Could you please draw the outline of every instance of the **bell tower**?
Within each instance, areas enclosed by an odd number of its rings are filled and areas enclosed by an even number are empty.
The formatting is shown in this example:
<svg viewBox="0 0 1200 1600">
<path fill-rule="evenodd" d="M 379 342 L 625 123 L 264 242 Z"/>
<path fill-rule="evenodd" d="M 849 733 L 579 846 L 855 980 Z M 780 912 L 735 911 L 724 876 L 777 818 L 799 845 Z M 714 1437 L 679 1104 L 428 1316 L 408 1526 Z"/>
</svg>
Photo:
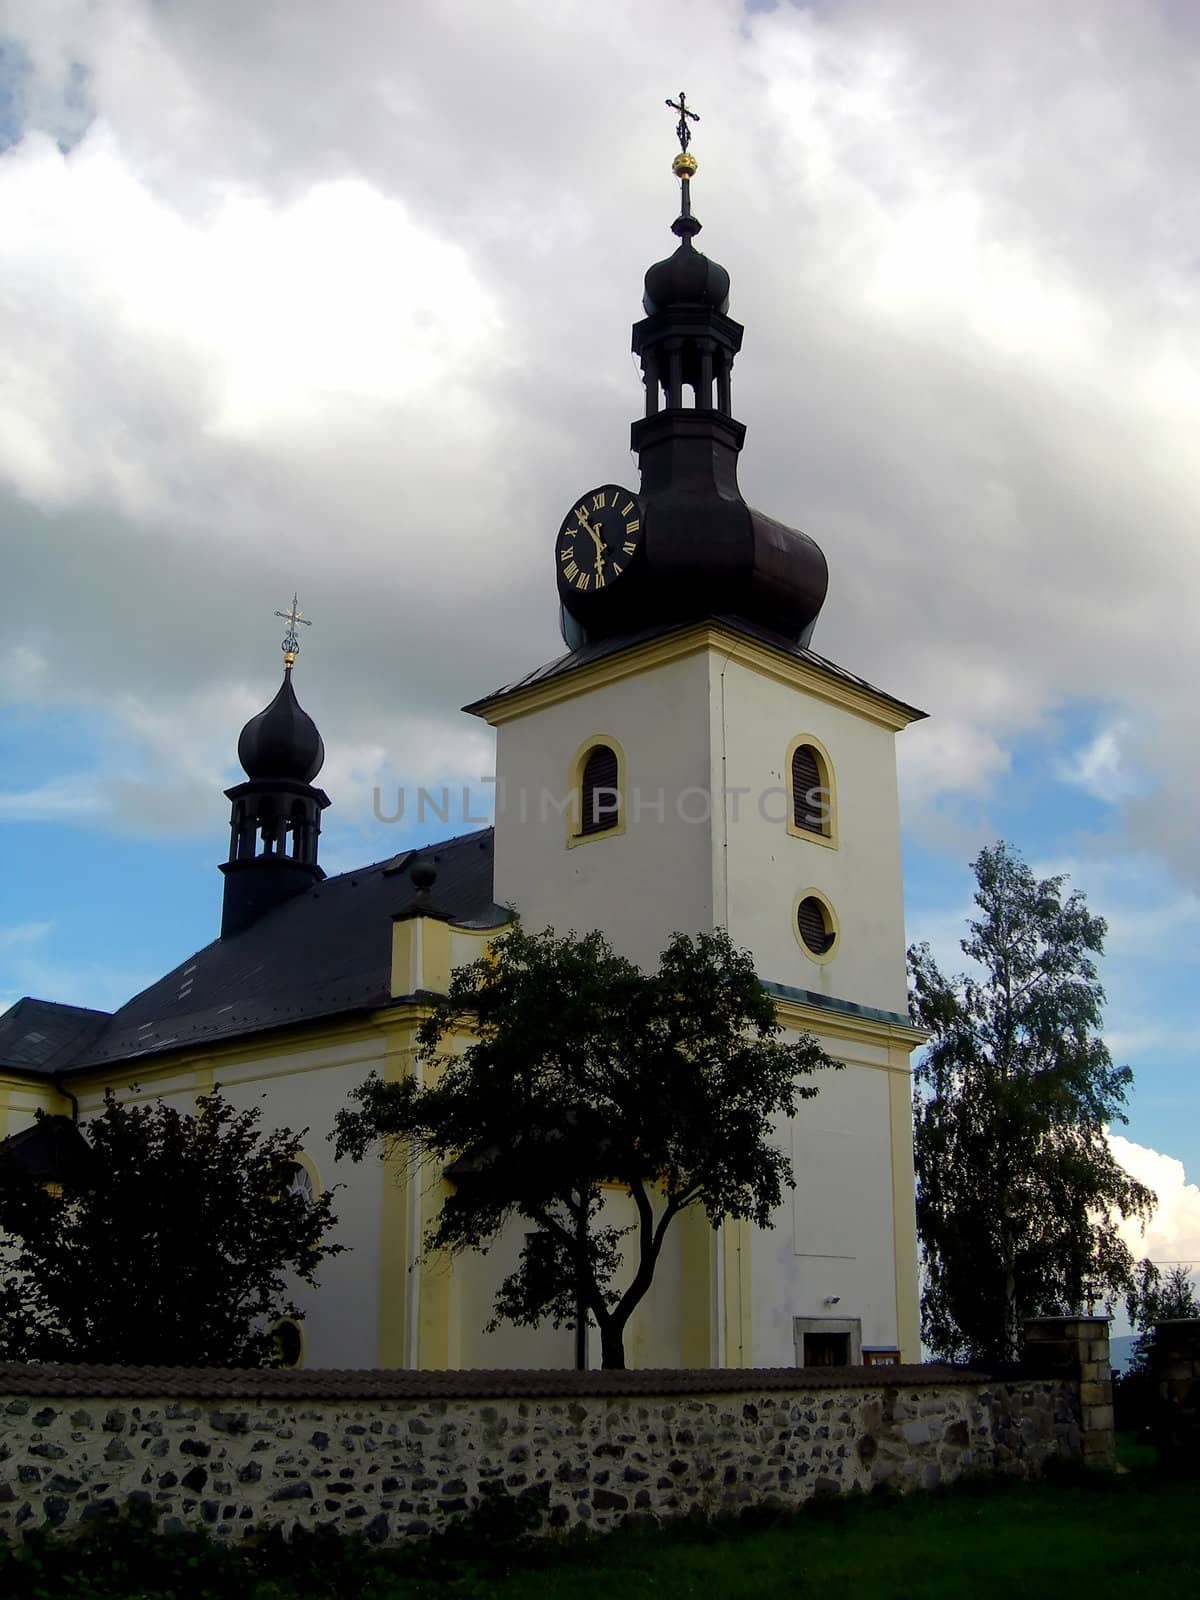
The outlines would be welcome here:
<svg viewBox="0 0 1200 1600">
<path fill-rule="evenodd" d="M 558 568 L 564 639 L 572 647 L 654 626 L 716 615 L 734 615 L 803 645 L 809 641 L 827 591 L 829 570 L 816 541 L 746 505 L 738 484 L 738 461 L 747 430 L 732 414 L 732 368 L 742 344 L 743 326 L 729 317 L 730 274 L 698 250 L 693 242 L 702 227 L 691 206 L 691 182 L 699 167 L 690 150 L 690 120 L 698 120 L 682 94 L 667 104 L 680 113 L 676 132 L 681 147 L 671 167 L 680 184 L 680 213 L 671 228 L 680 242 L 672 255 L 652 265 L 644 275 L 643 318 L 632 327 L 632 348 L 642 367 L 645 414 L 631 425 L 631 446 L 639 458 L 641 546 L 624 571 L 611 567 L 581 588 L 570 567 Z"/>
<path fill-rule="evenodd" d="M 272 703 L 245 724 L 238 741 L 238 756 L 248 780 L 225 791 L 232 804 L 230 854 L 220 868 L 225 877 L 221 938 L 237 935 L 269 911 L 324 878 L 318 859 L 321 812 L 331 804 L 327 794 L 312 785 L 324 762 L 324 746 L 319 730 L 297 701 L 291 676 L 299 650 L 297 625 L 310 625 L 294 599 L 289 612 L 277 612 L 289 625 L 283 642 L 284 676 Z"/>
<path fill-rule="evenodd" d="M 717 1243 L 701 1233 L 680 1273 L 680 1360 L 699 1364 L 788 1366 L 825 1340 L 914 1361 L 919 1355 L 908 1053 L 923 1037 L 908 1024 L 895 736 L 922 713 L 810 648 L 829 582 L 825 556 L 810 536 L 747 505 L 737 479 L 746 428 L 733 416 L 732 371 L 744 330 L 728 316 L 730 274 L 695 248 L 700 225 L 691 208 L 690 111 L 681 93 L 673 171 L 682 192 L 674 252 L 645 272 L 643 310 L 631 340 L 642 367 L 643 412 L 630 433 L 641 469 L 638 490 L 607 484 L 581 494 L 552 535 L 567 654 L 468 708 L 497 728 L 494 899 L 513 906 L 526 927 L 602 931 L 622 954 L 651 970 L 673 933 L 722 929 L 751 956 L 784 1028 L 811 1032 L 847 1070 L 824 1076 L 816 1101 L 777 1136 L 790 1152 L 798 1187 L 767 1228 L 727 1223 Z"/>
</svg>

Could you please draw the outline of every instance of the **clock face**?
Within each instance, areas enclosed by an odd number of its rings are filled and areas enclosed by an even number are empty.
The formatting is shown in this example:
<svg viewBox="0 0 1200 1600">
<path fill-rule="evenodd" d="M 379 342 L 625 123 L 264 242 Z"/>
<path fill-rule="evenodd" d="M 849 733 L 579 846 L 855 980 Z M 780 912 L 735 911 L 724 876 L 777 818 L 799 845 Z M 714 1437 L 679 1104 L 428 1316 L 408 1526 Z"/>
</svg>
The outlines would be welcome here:
<svg viewBox="0 0 1200 1600">
<path fill-rule="evenodd" d="M 642 537 L 641 506 L 635 493 L 610 484 L 587 493 L 575 504 L 562 523 L 555 543 L 560 588 L 581 593 L 592 593 L 609 587 L 621 577 L 639 550 Z"/>
</svg>

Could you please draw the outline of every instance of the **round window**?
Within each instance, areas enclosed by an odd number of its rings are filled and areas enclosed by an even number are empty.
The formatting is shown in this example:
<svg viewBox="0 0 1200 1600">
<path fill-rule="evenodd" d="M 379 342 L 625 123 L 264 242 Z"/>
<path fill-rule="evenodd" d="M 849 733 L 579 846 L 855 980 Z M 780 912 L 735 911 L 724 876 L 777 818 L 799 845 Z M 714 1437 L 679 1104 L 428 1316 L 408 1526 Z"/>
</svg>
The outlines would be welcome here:
<svg viewBox="0 0 1200 1600">
<path fill-rule="evenodd" d="M 280 1365 L 289 1368 L 293 1368 L 299 1365 L 303 1352 L 303 1338 L 301 1328 L 294 1320 L 287 1318 L 277 1323 L 273 1331 L 275 1343 Z"/>
<path fill-rule="evenodd" d="M 808 952 L 815 956 L 824 956 L 831 950 L 836 938 L 836 932 L 829 909 L 822 900 L 813 895 L 808 895 L 799 901 L 796 912 L 797 928 L 800 940 Z"/>
</svg>

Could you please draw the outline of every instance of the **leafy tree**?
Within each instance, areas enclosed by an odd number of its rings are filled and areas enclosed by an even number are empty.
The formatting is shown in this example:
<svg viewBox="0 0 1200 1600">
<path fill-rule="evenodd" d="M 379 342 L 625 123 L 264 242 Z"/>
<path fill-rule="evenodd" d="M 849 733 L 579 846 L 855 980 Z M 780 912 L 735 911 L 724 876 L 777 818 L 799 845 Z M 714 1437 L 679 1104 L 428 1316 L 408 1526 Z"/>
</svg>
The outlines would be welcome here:
<svg viewBox="0 0 1200 1600">
<path fill-rule="evenodd" d="M 184 1114 L 164 1102 L 123 1103 L 107 1091 L 103 1111 L 80 1128 L 86 1147 L 55 1184 L 41 1181 L 0 1145 L 0 1274 L 0 1359 L 135 1364 L 246 1366 L 275 1363 L 272 1321 L 302 1315 L 286 1293 L 286 1272 L 311 1285 L 320 1262 L 343 1247 L 322 1242 L 334 1219 L 331 1191 L 315 1199 L 293 1188 L 294 1154 L 303 1137 L 285 1129 L 262 1133 L 259 1109 L 236 1111 L 218 1091 L 197 1098 L 195 1114 Z"/>
<path fill-rule="evenodd" d="M 624 1367 L 624 1330 L 650 1287 L 667 1229 L 682 1210 L 699 1205 L 714 1228 L 725 1217 L 750 1218 L 765 1226 L 793 1180 L 788 1156 L 771 1142 L 773 1124 L 818 1091 L 797 1081 L 832 1063 L 809 1036 L 786 1044 L 748 955 L 735 950 L 725 933 L 673 937 L 656 973 L 647 974 L 615 953 L 600 934 L 558 936 L 515 929 L 483 958 L 454 972 L 448 994 L 420 1029 L 416 1073 L 398 1083 L 369 1078 L 336 1121 L 337 1154 L 360 1159 L 373 1147 L 440 1170 L 461 1157 L 460 1178 L 425 1234 L 427 1252 L 485 1249 L 513 1216 L 532 1224 L 518 1265 L 499 1290 L 492 1322 L 576 1324 L 581 1303 L 599 1327 L 604 1367 Z M 603 1222 L 604 1181 L 627 1188 L 638 1217 L 630 1229 Z M 620 1287 L 623 1234 L 635 1234 L 631 1275 Z"/>
<path fill-rule="evenodd" d="M 1130 1376 L 1149 1371 L 1154 1324 L 1171 1319 L 1200 1318 L 1200 1303 L 1190 1265 L 1174 1264 L 1164 1276 L 1152 1261 L 1144 1258 L 1139 1264 L 1132 1284 L 1126 1294 L 1126 1307 L 1130 1320 L 1142 1335 L 1134 1345 L 1128 1368 Z"/>
<path fill-rule="evenodd" d="M 933 1035 L 916 1073 L 915 1122 L 918 1228 L 924 1255 L 923 1326 L 932 1350 L 949 1359 L 1012 1360 L 1018 1355 L 1023 1317 L 1075 1307 L 1093 1296 L 1117 1294 L 1131 1286 L 1133 1263 L 1113 1217 L 1149 1216 L 1156 1197 L 1119 1167 L 1106 1140 L 1108 1125 L 1126 1120 L 1122 1112 L 1133 1074 L 1128 1066 L 1115 1067 L 1100 1035 L 1103 999 L 1094 961 L 1102 952 L 1106 923 L 1090 913 L 1080 892 L 1063 897 L 1063 877 L 1037 881 L 1017 852 L 1001 842 L 983 850 L 975 862 L 977 916 L 961 945 L 974 970 L 950 979 L 943 976 L 926 944 L 909 950 L 911 1015 Z"/>
</svg>

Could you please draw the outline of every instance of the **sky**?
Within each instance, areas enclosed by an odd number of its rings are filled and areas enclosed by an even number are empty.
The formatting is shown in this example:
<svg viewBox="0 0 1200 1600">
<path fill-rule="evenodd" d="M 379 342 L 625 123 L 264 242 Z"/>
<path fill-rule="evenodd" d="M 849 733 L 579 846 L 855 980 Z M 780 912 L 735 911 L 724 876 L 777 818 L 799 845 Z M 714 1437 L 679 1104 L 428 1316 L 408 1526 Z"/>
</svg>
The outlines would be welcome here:
<svg viewBox="0 0 1200 1600">
<path fill-rule="evenodd" d="M 311 617 L 295 679 L 326 740 L 324 865 L 340 871 L 446 829 L 383 820 L 399 785 L 474 785 L 491 770 L 491 733 L 458 707 L 560 652 L 551 552 L 557 521 L 580 485 L 632 478 L 627 435 L 641 398 L 628 340 L 646 266 L 673 248 L 672 117 L 662 102 L 682 85 L 695 106 L 699 240 L 732 274 L 731 313 L 746 325 L 733 410 L 749 426 L 740 479 L 748 500 L 818 539 L 832 572 L 815 648 L 931 714 L 899 739 L 908 931 L 955 966 L 979 847 L 1003 836 L 1042 874 L 1065 873 L 1107 922 L 1107 1039 L 1137 1078 L 1121 1158 L 1161 1192 L 1151 1254 L 1200 1263 L 1200 1093 L 1195 1078 L 1200 962 L 1196 605 L 1200 512 L 1194 445 L 1200 413 L 1200 11 L 1180 0 L 818 0 L 814 3 L 473 0 L 0 0 L 0 1006 L 25 994 L 111 1009 L 216 934 L 237 729 L 276 689 L 281 609 L 296 591 Z"/>
</svg>

